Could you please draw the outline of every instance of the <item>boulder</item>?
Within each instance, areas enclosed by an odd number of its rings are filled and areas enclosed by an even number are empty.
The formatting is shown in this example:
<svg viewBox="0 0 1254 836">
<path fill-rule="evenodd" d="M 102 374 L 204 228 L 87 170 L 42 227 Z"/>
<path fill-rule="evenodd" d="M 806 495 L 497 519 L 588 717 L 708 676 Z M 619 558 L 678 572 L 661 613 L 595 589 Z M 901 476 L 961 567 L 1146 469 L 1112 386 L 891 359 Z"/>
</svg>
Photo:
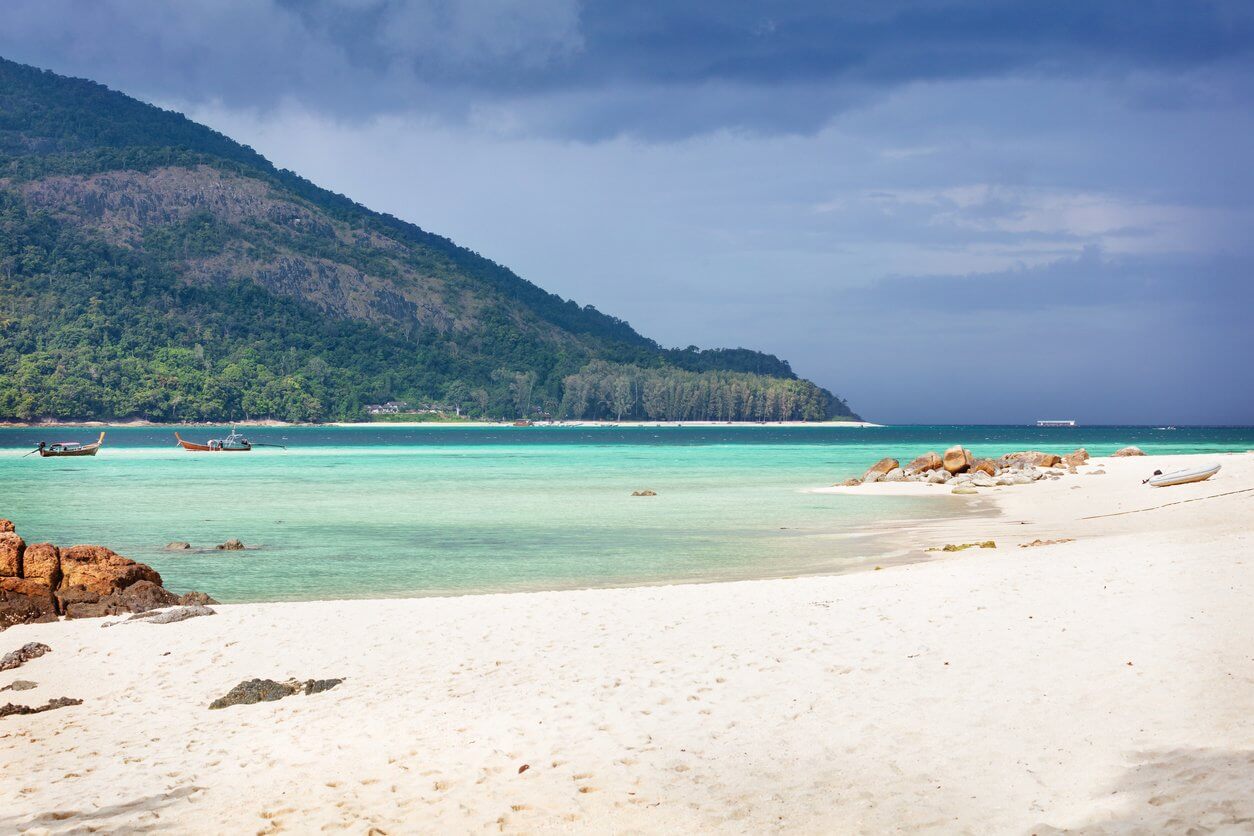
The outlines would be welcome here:
<svg viewBox="0 0 1254 836">
<path fill-rule="evenodd" d="M 633 491 L 631 496 L 636 497 L 650 497 L 657 496 L 656 492 L 651 490 L 643 490 Z M 238 539 L 216 547 L 220 549 L 235 548 L 229 545 L 232 543 L 239 543 Z M 237 548 L 243 548 L 242 543 Z"/>
<path fill-rule="evenodd" d="M 34 579 L 14 578 L 0 578 L 0 590 L 7 592 L 25 596 L 39 600 L 41 608 L 51 607 L 51 612 L 55 615 L 55 605 L 51 588 L 39 581 Z"/>
<path fill-rule="evenodd" d="M 215 546 L 215 549 L 220 550 L 232 551 L 245 549 L 245 545 L 237 538 L 232 538 L 219 545 Z M 653 495 L 651 494 L 639 493 L 638 495 Z"/>
<path fill-rule="evenodd" d="M 883 475 L 883 481 L 888 482 L 899 482 L 906 481 L 906 476 L 904 471 L 899 466 L 889 471 Z"/>
<path fill-rule="evenodd" d="M 62 579 L 59 548 L 50 543 L 37 543 L 26 546 L 23 558 L 23 578 L 39 581 L 51 589 L 55 589 L 60 583 Z"/>
<path fill-rule="evenodd" d="M 21 537 L 13 532 L 0 533 L 0 577 L 22 577 L 22 561 L 25 544 Z"/>
<path fill-rule="evenodd" d="M 205 606 L 218 604 L 219 602 L 203 592 L 190 591 L 179 596 L 178 603 L 184 606 L 194 605 Z"/>
<path fill-rule="evenodd" d="M 883 458 L 868 469 L 863 477 L 863 481 L 879 481 L 868 479 L 873 475 L 881 477 L 891 471 L 900 467 L 900 463 L 895 458 Z"/>
<path fill-rule="evenodd" d="M 1058 466 L 1062 460 L 1061 457 L 1055 454 L 1041 453 L 1035 465 L 1042 467 L 1051 468 Z"/>
<path fill-rule="evenodd" d="M 974 461 L 969 451 L 959 445 L 947 449 L 943 457 L 943 467 L 951 474 L 956 474 L 964 472 L 968 470 Z"/>
<path fill-rule="evenodd" d="M 1127 446 L 1117 451 L 1112 455 L 1115 457 L 1123 457 L 1142 456 L 1146 455 L 1140 448 L 1133 446 Z"/>
<path fill-rule="evenodd" d="M 61 551 L 62 587 L 78 588 L 103 596 L 142 580 L 149 581 L 159 586 L 163 583 L 160 575 L 150 567 L 136 562 L 117 554 L 106 548 L 92 545 L 76 545 Z"/>
<path fill-rule="evenodd" d="M 1002 468 L 1014 467 L 1019 468 L 1034 466 L 1050 466 L 1044 463 L 1052 460 L 1055 462 L 1060 458 L 1055 455 L 1032 450 L 1008 453 L 1003 455 L 999 458 L 998 463 Z"/>
<path fill-rule="evenodd" d="M 50 590 L 37 582 L 14 578 L 0 578 L 0 631 L 17 624 L 37 623 L 56 620 L 56 606 Z"/>
<path fill-rule="evenodd" d="M 951 493 L 962 495 L 971 495 L 978 494 L 978 490 L 974 487 L 966 485 L 959 485 L 952 489 Z"/>
<path fill-rule="evenodd" d="M 984 458 L 977 459 L 971 464 L 970 469 L 973 472 L 981 472 L 989 476 L 996 476 L 998 472 L 998 467 L 991 459 Z"/>
<path fill-rule="evenodd" d="M 190 543 L 185 541 L 172 541 L 163 548 L 168 551 L 177 551 L 190 550 L 192 547 Z"/>
<path fill-rule="evenodd" d="M 65 614 L 70 606 L 80 604 L 96 604 L 102 597 L 96 592 L 88 590 L 82 587 L 71 587 L 64 584 L 55 591 L 54 596 L 56 600 L 58 611 Z"/>
<path fill-rule="evenodd" d="M 932 484 L 944 484 L 952 478 L 947 470 L 943 468 L 929 472 L 927 476 L 927 481 Z"/>
<path fill-rule="evenodd" d="M 15 527 L 11 520 L 0 518 L 0 533 L 11 533 L 15 532 Z"/>
<path fill-rule="evenodd" d="M 882 480 L 882 474 L 869 472 L 863 476 L 861 482 L 864 484 L 870 484 L 878 482 Z"/>
<path fill-rule="evenodd" d="M 929 473 L 943 468 L 944 464 L 942 457 L 937 453 L 933 451 L 929 451 L 911 461 L 904 469 L 907 474 Z"/>
<path fill-rule="evenodd" d="M 0 717 L 15 715 L 29 715 L 71 706 L 81 705 L 83 701 L 79 699 L 63 697 L 51 699 L 42 706 L 30 706 L 7 703 L 0 707 Z"/>
<path fill-rule="evenodd" d="M 1090 457 L 1085 448 L 1079 448 L 1073 452 L 1063 457 L 1064 462 L 1070 467 L 1076 467 L 1087 462 Z"/>
<path fill-rule="evenodd" d="M 66 616 L 70 618 L 99 617 L 129 613 L 142 613 L 179 604 L 179 596 L 150 581 L 142 580 L 103 596 L 81 587 L 74 587 L 58 592 L 57 597 Z"/>
<path fill-rule="evenodd" d="M 180 604 L 180 597 L 157 584 L 142 580 L 101 599 L 101 602 L 107 602 L 121 612 L 141 613 Z"/>
<path fill-rule="evenodd" d="M 28 661 L 42 656 L 51 651 L 50 647 L 42 643 L 30 642 L 0 658 L 0 671 L 16 669 Z"/>
<path fill-rule="evenodd" d="M 245 705 L 268 701 L 275 701 L 299 693 L 310 695 L 329 690 L 342 683 L 343 679 L 308 680 L 302 681 L 292 679 L 281 683 L 273 680 L 265 679 L 253 679 L 240 682 L 225 695 L 215 700 L 209 705 L 209 709 L 220 709 L 235 705 Z"/>
<path fill-rule="evenodd" d="M 206 606 L 197 605 L 179 606 L 158 611 L 138 613 L 127 619 L 127 623 L 141 620 L 145 623 L 160 624 L 176 623 L 192 618 L 216 614 L 216 611 Z"/>
</svg>

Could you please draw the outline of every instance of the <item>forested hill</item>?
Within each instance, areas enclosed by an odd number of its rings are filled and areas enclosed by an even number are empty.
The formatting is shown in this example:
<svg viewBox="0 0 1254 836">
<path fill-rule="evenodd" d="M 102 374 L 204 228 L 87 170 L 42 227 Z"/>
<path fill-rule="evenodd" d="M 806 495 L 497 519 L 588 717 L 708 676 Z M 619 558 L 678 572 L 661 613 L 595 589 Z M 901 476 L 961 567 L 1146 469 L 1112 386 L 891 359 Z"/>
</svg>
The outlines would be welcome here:
<svg viewBox="0 0 1254 836">
<path fill-rule="evenodd" d="M 500 265 L 429 232 L 326 191 L 211 129 L 88 81 L 72 79 L 0 59 L 0 420 L 81 419 L 225 420 L 268 417 L 296 421 L 360 419 L 364 404 L 392 400 L 460 409 L 470 415 L 513 417 L 547 413 L 570 418 L 764 420 L 854 417 L 842 399 L 794 375 L 786 361 L 751 350 L 664 349 L 616 318 L 546 292 Z"/>
</svg>

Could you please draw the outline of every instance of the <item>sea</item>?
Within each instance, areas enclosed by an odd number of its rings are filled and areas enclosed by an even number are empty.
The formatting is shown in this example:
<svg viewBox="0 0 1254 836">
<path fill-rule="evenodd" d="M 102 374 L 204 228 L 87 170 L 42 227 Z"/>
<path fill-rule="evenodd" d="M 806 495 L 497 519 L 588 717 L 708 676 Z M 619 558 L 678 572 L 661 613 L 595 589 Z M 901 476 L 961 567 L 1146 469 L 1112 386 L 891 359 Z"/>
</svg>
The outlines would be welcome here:
<svg viewBox="0 0 1254 836">
<path fill-rule="evenodd" d="M 345 427 L 250 427 L 244 431 L 251 441 L 270 445 L 247 453 L 191 453 L 175 447 L 174 432 L 196 442 L 224 436 L 229 427 L 114 427 L 94 458 L 45 458 L 26 454 L 39 441 L 94 440 L 100 428 L 0 428 L 0 516 L 12 519 L 27 542 L 95 543 L 154 566 L 173 591 L 201 590 L 224 602 L 400 597 L 647 584 L 837 572 L 872 561 L 886 552 L 886 531 L 955 513 L 951 495 L 913 499 L 812 493 L 857 474 L 885 455 L 905 460 L 961 442 L 979 456 L 1032 448 L 1061 453 L 1083 446 L 1096 456 L 1133 444 L 1150 453 L 1213 453 L 1254 449 L 1254 427 L 1130 427 L 900 426 L 486 427 L 369 425 Z M 244 551 L 219 551 L 213 546 L 234 537 L 246 543 Z M 171 541 L 189 541 L 189 551 L 168 551 Z M 630 496 L 649 489 L 656 497 Z"/>
</svg>

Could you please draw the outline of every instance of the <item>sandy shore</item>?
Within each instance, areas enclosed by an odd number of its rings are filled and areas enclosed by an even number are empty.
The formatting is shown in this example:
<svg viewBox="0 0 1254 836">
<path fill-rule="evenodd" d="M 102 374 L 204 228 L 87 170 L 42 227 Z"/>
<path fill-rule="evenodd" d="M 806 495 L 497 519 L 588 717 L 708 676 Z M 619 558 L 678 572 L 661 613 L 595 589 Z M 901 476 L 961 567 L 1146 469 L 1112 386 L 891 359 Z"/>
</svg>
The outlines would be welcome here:
<svg viewBox="0 0 1254 836">
<path fill-rule="evenodd" d="M 0 719 L 0 832 L 147 829 L 187 832 L 441 831 L 624 832 L 1050 832 L 1053 827 L 1118 832 L 1250 831 L 1254 820 L 1254 454 L 1095 461 L 1105 472 L 951 498 L 988 511 L 884 537 L 895 550 L 994 538 L 998 546 L 836 577 L 439 599 L 224 606 L 213 616 L 170 625 L 128 624 L 102 629 L 100 620 L 18 627 L 0 634 L 0 654 L 31 640 L 48 643 L 54 651 L 0 678 L 36 680 L 35 690 L 0 693 L 0 700 L 34 705 L 59 696 L 82 698 L 82 706 Z M 207 703 L 247 677 L 347 678 L 326 693 L 209 712 Z M 1223 461 L 1222 473 L 1208 483 L 1158 490 L 1140 486 L 1141 477 L 1199 459 Z M 1073 542 L 1023 549 L 1018 544 L 1061 537 Z"/>
</svg>

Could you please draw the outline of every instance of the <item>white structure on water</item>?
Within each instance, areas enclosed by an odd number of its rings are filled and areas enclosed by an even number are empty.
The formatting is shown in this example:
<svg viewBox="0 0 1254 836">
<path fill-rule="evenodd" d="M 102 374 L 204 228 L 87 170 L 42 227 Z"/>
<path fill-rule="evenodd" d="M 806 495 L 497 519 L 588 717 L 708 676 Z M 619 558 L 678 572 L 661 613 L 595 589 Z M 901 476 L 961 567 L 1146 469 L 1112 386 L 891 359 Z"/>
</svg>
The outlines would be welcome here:
<svg viewBox="0 0 1254 836">
<path fill-rule="evenodd" d="M 1076 421 L 1072 419 L 1068 420 L 1039 420 L 1035 423 L 1037 427 L 1076 427 Z"/>
</svg>

